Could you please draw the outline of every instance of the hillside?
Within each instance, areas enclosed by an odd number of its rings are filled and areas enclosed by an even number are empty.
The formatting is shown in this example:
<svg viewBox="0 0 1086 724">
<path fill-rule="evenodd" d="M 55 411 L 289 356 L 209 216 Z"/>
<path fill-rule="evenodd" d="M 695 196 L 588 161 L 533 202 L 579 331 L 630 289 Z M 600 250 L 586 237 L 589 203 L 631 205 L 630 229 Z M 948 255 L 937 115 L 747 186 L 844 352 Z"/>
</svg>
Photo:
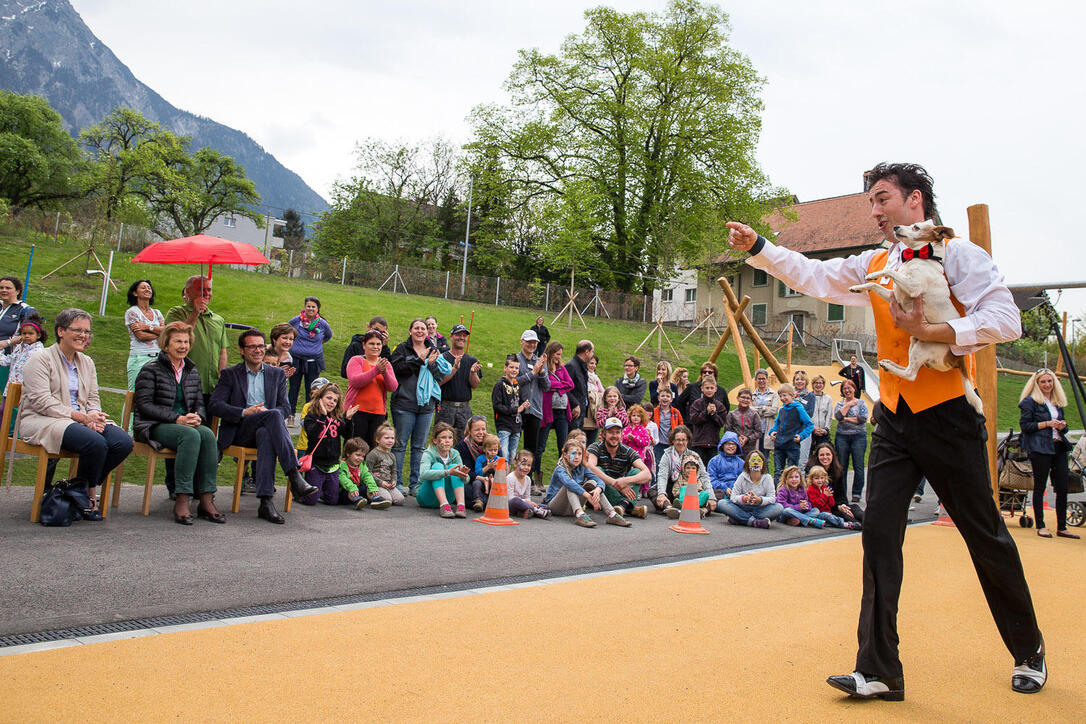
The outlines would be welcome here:
<svg viewBox="0 0 1086 724">
<path fill-rule="evenodd" d="M 212 147 L 236 159 L 255 183 L 262 198 L 262 205 L 271 208 L 273 214 L 288 208 L 317 213 L 327 208 L 327 202 L 245 133 L 211 120 L 176 108 L 137 78 L 92 32 L 67 0 L 0 0 L 0 87 L 19 93 L 32 93 L 44 96 L 63 118 L 65 128 L 74 134 L 99 121 L 118 106 L 129 106 L 177 133 L 193 137 L 193 149 Z"/>
</svg>

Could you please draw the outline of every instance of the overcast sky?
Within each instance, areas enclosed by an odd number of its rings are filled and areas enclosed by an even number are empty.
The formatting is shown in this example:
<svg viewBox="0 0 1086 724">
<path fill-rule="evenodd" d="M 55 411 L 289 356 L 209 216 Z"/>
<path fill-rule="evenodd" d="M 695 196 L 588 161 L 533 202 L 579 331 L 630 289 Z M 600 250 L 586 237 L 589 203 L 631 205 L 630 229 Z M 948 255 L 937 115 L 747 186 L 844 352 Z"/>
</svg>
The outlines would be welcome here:
<svg viewBox="0 0 1086 724">
<path fill-rule="evenodd" d="M 763 129 L 757 157 L 773 183 L 787 188 L 804 201 L 860 191 L 862 171 L 881 159 L 922 162 L 933 175 L 943 221 L 965 235 L 967 205 L 989 204 L 995 258 L 1010 283 L 1086 280 L 1077 188 L 1084 163 L 1083 123 L 1086 9 L 1081 4 L 1040 0 L 1025 3 L 988 0 L 885 2 L 786 0 L 739 0 L 721 3 L 732 19 L 731 41 L 765 78 Z M 502 85 L 521 47 L 555 51 L 565 36 L 583 30 L 583 10 L 601 3 L 555 0 L 543 4 L 496 0 L 374 2 L 353 0 L 185 0 L 71 0 L 88 25 L 138 77 L 176 105 L 245 131 L 327 198 L 332 181 L 352 173 L 354 143 L 365 138 L 420 140 L 439 135 L 464 143 L 470 137 L 466 117 L 476 104 L 503 100 Z M 1078 316 L 1086 315 L 1086 292 L 1068 292 L 1059 306 Z M 667 4 L 653 0 L 616 0 L 607 4 L 623 10 L 659 10 Z"/>
</svg>

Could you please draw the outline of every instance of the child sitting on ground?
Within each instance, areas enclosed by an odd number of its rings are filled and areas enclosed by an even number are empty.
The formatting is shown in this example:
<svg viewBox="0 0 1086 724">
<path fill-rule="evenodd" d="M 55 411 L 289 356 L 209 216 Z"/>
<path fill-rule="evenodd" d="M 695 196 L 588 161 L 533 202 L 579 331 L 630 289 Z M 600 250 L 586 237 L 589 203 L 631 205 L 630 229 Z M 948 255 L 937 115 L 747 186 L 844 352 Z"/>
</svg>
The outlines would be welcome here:
<svg viewBox="0 0 1086 724">
<path fill-rule="evenodd" d="M 717 509 L 717 501 L 711 490 L 711 483 L 700 456 L 692 450 L 688 450 L 683 454 L 681 473 L 673 485 L 670 497 L 672 503 L 662 511 L 669 519 L 676 519 L 680 518 L 683 501 L 684 490 L 688 483 L 692 471 L 698 480 L 698 506 L 702 518 Z"/>
<path fill-rule="evenodd" d="M 365 458 L 369 450 L 367 443 L 360 436 L 346 440 L 343 447 L 343 463 L 339 469 L 340 503 L 353 505 L 359 511 L 369 503 L 373 509 L 381 510 L 389 508 L 392 504 L 391 500 L 379 496 L 377 483 L 365 464 Z"/>
<path fill-rule="evenodd" d="M 310 410 L 313 404 L 313 397 L 317 391 L 330 382 L 327 378 L 319 377 L 311 383 L 309 391 L 309 399 L 303 405 L 300 418 L 304 421 Z M 298 435 L 296 446 L 298 456 L 301 457 L 305 455 L 308 448 L 308 439 L 304 424 L 300 428 Z M 252 464 L 254 472 L 255 470 L 255 460 Z"/>
<path fill-rule="evenodd" d="M 650 419 L 646 410 L 639 403 L 627 408 L 628 423 L 624 428 L 622 434 L 622 442 L 636 452 L 648 469 L 651 475 L 654 475 L 655 463 L 653 448 L 657 435 L 657 425 Z M 641 496 L 646 496 L 651 483 L 645 482 L 641 487 L 640 492 Z"/>
<path fill-rule="evenodd" d="M 396 461 L 392 449 L 395 443 L 395 430 L 390 424 L 386 423 L 379 426 L 374 433 L 375 446 L 365 457 L 365 463 L 376 483 L 377 487 L 376 495 L 383 500 L 387 500 L 393 505 L 403 505 L 405 499 L 403 493 L 396 487 L 395 473 Z"/>
<path fill-rule="evenodd" d="M 730 498 L 734 482 L 743 470 L 744 463 L 741 454 L 739 435 L 732 431 L 725 431 L 721 439 L 718 448 L 719 452 L 709 463 L 707 468 L 715 497 L 718 500 Z"/>
<path fill-rule="evenodd" d="M 500 441 L 498 437 L 488 433 L 484 438 L 482 445 L 483 453 L 478 456 L 473 463 L 474 473 L 473 483 L 474 488 L 476 512 L 482 512 L 483 504 L 489 494 L 500 455 Z"/>
<path fill-rule="evenodd" d="M 823 514 L 811 505 L 804 487 L 802 473 L 798 466 L 792 465 L 785 468 L 781 473 L 781 483 L 777 491 L 776 501 L 784 508 L 779 519 L 789 525 L 796 526 L 802 525 L 819 528 L 823 528 L 827 522 L 821 515 L 829 515 L 834 518 L 831 514 Z"/>
<path fill-rule="evenodd" d="M 531 482 L 530 473 L 534 456 L 528 450 L 522 450 L 517 453 L 507 477 L 508 506 L 511 515 L 520 514 L 525 520 L 534 516 L 544 520 L 549 519 L 551 513 L 548 506 L 535 503 L 531 498 Z"/>
<path fill-rule="evenodd" d="M 795 400 L 795 390 L 791 384 L 781 383 L 777 392 L 781 405 L 769 434 L 774 444 L 774 458 L 775 482 L 779 484 L 781 479 L 781 471 L 785 466 L 798 466 L 802 440 L 810 436 L 813 431 L 813 424 L 802 403 Z"/>
<path fill-rule="evenodd" d="M 744 469 L 733 485 L 731 498 L 721 504 L 721 510 L 728 518 L 729 523 L 736 525 L 747 525 L 752 527 L 769 528 L 771 520 L 776 520 L 782 511 L 782 506 L 776 502 L 773 481 L 769 475 L 764 474 L 765 460 L 758 451 L 749 454 L 746 459 Z"/>
<path fill-rule="evenodd" d="M 861 530 L 861 524 L 853 520 L 838 516 L 830 512 L 834 510 L 834 494 L 827 470 L 819 465 L 814 465 L 808 470 L 807 477 L 808 486 L 806 492 L 813 510 L 819 511 L 818 516 L 836 527 L 852 530 Z"/>
<path fill-rule="evenodd" d="M 314 393 L 308 413 L 303 421 L 303 428 L 307 430 L 308 441 L 305 455 L 311 456 L 311 467 L 305 474 L 305 480 L 317 488 L 314 492 L 297 500 L 304 505 L 314 505 L 318 501 L 328 505 L 335 505 L 340 503 L 340 491 L 339 474 L 342 433 L 346 428 L 347 422 L 358 408 L 354 407 L 345 415 L 343 408 L 341 390 L 336 383 L 327 383 Z"/>
<path fill-rule="evenodd" d="M 419 506 L 425 508 L 437 508 L 442 518 L 466 518 L 464 485 L 469 482 L 471 475 L 469 468 L 463 464 L 460 454 L 454 447 L 454 436 L 453 429 L 448 423 L 438 422 L 431 429 L 431 443 L 425 450 L 420 464 L 416 499 Z M 456 506 L 454 511 L 450 500 L 454 501 Z"/>
</svg>

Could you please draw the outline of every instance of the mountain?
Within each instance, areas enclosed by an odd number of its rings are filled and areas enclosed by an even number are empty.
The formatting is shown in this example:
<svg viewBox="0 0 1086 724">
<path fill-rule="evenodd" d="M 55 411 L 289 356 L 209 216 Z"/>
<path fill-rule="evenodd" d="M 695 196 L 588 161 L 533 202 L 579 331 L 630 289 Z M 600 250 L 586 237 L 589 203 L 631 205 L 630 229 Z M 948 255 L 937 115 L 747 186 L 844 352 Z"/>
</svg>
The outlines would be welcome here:
<svg viewBox="0 0 1086 724">
<path fill-rule="evenodd" d="M 33 93 L 45 97 L 62 117 L 66 128 L 75 135 L 81 130 L 98 122 L 117 106 L 129 106 L 176 133 L 193 137 L 193 149 L 211 147 L 231 156 L 241 164 L 261 195 L 263 207 L 275 215 L 290 207 L 302 212 L 318 212 L 327 209 L 327 202 L 296 174 L 285 167 L 245 133 L 211 120 L 176 108 L 139 80 L 91 31 L 67 0 L 0 0 L 0 87 L 19 93 Z"/>
</svg>

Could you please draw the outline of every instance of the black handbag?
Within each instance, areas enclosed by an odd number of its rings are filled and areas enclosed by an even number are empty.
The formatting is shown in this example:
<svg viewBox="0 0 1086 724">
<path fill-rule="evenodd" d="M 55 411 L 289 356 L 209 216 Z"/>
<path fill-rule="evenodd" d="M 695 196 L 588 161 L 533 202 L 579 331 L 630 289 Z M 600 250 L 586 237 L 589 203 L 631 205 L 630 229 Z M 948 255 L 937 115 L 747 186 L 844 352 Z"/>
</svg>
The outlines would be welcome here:
<svg viewBox="0 0 1086 724">
<path fill-rule="evenodd" d="M 66 527 L 71 525 L 72 521 L 82 519 L 84 511 L 91 508 L 87 480 L 80 478 L 75 478 L 57 482 L 46 488 L 42 498 L 39 521 L 44 526 L 53 526 Z"/>
</svg>

